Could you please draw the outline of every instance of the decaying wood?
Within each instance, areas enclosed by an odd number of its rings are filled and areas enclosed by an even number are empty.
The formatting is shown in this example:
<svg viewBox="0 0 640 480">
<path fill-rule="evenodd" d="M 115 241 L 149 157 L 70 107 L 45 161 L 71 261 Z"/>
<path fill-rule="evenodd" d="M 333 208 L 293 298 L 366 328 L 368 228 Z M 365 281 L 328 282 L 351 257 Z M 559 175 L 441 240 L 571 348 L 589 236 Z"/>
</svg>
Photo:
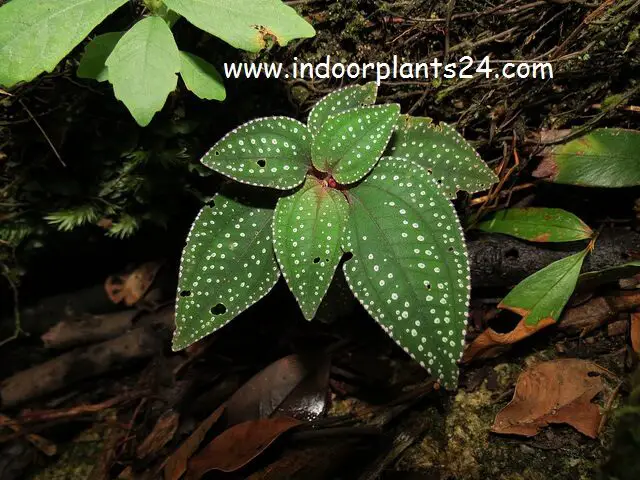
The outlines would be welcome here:
<svg viewBox="0 0 640 480">
<path fill-rule="evenodd" d="M 573 242 L 569 244 L 537 244 L 502 235 L 473 233 L 467 243 L 471 267 L 472 287 L 498 287 L 513 286 L 528 276 L 553 262 L 585 248 L 585 242 Z M 631 230 L 613 229 L 603 231 L 598 238 L 595 249 L 585 260 L 583 271 L 599 270 L 627 263 L 640 255 L 640 234 Z"/>
<path fill-rule="evenodd" d="M 29 400 L 58 390 L 81 380 L 101 374 L 132 360 L 147 358 L 162 350 L 168 343 L 170 330 L 168 328 L 173 321 L 173 308 L 169 307 L 148 315 L 139 321 L 139 326 L 121 336 L 104 342 L 73 350 L 44 363 L 18 373 L 4 380 L 0 385 L 0 408 L 12 407 Z"/>
<path fill-rule="evenodd" d="M 102 315 L 89 316 L 77 319 L 66 319 L 61 321 L 44 334 L 41 338 L 46 348 L 59 349 L 63 349 L 85 344 L 94 343 L 114 338 L 119 336 L 131 329 L 134 319 L 140 312 L 134 309 L 125 310 L 125 311 Z"/>
</svg>

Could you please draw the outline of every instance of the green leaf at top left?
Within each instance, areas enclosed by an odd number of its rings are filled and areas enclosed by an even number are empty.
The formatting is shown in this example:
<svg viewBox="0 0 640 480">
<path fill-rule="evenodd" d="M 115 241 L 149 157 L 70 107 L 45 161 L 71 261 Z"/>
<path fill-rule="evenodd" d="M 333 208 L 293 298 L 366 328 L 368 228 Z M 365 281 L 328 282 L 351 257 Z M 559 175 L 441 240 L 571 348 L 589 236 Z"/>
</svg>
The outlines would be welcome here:
<svg viewBox="0 0 640 480">
<path fill-rule="evenodd" d="M 302 183 L 311 165 L 310 142 L 311 135 L 304 124 L 288 117 L 267 117 L 253 120 L 244 124 L 227 134 L 212 147 L 201 160 L 204 165 L 237 181 L 247 184 L 283 190 L 293 189 Z"/>
<path fill-rule="evenodd" d="M 21 81 L 29 81 L 44 71 L 49 72 L 105 18 L 128 1 L 126 0 L 13 0 L 0 7 L 0 84 L 9 87 Z"/>
<path fill-rule="evenodd" d="M 179 52 L 171 31 L 165 21 L 159 17 L 151 16 L 143 19 L 126 32 L 106 61 L 109 80 L 114 87 L 115 94 L 127 107 L 140 126 L 147 126 L 153 117 L 163 106 L 168 96 L 176 87 L 178 74 L 181 65 Z"/>
</svg>

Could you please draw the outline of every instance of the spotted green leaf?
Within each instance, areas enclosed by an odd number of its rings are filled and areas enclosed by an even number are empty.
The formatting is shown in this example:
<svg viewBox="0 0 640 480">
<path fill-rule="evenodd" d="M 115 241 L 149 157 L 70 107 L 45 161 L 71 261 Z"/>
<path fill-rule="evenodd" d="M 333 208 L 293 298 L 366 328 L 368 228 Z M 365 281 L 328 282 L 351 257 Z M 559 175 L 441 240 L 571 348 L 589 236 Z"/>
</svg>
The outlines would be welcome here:
<svg viewBox="0 0 640 480">
<path fill-rule="evenodd" d="M 173 350 L 179 350 L 186 347 L 223 326 L 267 294 L 279 278 L 278 266 L 273 253 L 272 236 L 273 205 L 256 205 L 219 194 L 214 197 L 215 207 L 204 206 L 191 227 L 181 261 L 176 312 L 176 328 L 173 341 Z"/>
<path fill-rule="evenodd" d="M 574 290 L 585 258 L 590 249 L 586 248 L 585 250 L 552 263 L 541 270 L 526 278 L 510 291 L 499 305 L 499 308 L 508 309 L 522 316 L 527 326 L 535 326 L 544 321 L 557 321 L 563 309 Z"/>
<path fill-rule="evenodd" d="M 345 87 L 334 91 L 324 97 L 314 106 L 309 115 L 307 124 L 313 135 L 317 134 L 322 124 L 331 116 L 352 108 L 375 103 L 377 95 L 377 84 L 374 82 L 370 82 L 364 85 L 358 85 Z"/>
<path fill-rule="evenodd" d="M 351 184 L 361 179 L 374 167 L 384 150 L 395 127 L 400 110 L 399 104 L 389 104 L 388 105 L 368 106 L 353 108 L 329 117 L 321 126 L 318 133 L 314 139 L 312 147 L 312 159 L 314 167 L 323 172 L 329 172 L 339 184 Z"/>
<path fill-rule="evenodd" d="M 311 164 L 310 143 L 310 135 L 305 125 L 293 119 L 285 117 L 268 117 L 254 120 L 244 124 L 227 134 L 210 149 L 201 160 L 204 165 L 242 183 L 284 190 L 295 188 L 302 183 Z"/>
<path fill-rule="evenodd" d="M 554 208 L 511 208 L 492 214 L 490 218 L 475 227 L 480 230 L 492 233 L 501 233 L 534 242 L 567 242 L 588 239 L 592 237 L 593 231 L 579 218 L 573 214 L 562 209 Z"/>
<path fill-rule="evenodd" d="M 274 248 L 281 271 L 290 289 L 296 298 L 305 317 L 309 320 L 313 318 L 330 284 L 342 254 L 341 245 L 348 212 L 348 206 L 344 195 L 341 191 L 328 187 L 326 183 L 311 177 L 307 177 L 303 186 L 293 194 L 279 199 L 275 212 L 273 225 Z"/>
<path fill-rule="evenodd" d="M 452 127 L 442 122 L 436 126 L 430 118 L 401 115 L 398 123 L 398 127 L 394 134 L 384 155 L 405 158 L 415 162 L 427 170 L 443 187 L 445 192 L 450 198 L 454 198 L 458 190 L 466 191 L 472 193 L 485 190 L 498 180 L 495 174 L 490 170 L 477 153 L 459 133 Z"/>
<path fill-rule="evenodd" d="M 349 191 L 350 207 L 350 221 L 347 229 L 345 250 L 353 252 L 354 257 L 344 264 L 344 271 L 353 293 L 369 313 L 400 346 L 449 388 L 456 387 L 458 374 L 457 362 L 462 354 L 468 306 L 470 283 L 468 260 L 462 231 L 453 206 L 432 177 L 416 163 L 391 157 L 382 159 L 374 171 L 360 184 Z"/>
<path fill-rule="evenodd" d="M 0 84 L 9 87 L 21 81 L 30 81 L 43 71 L 49 72 L 104 19 L 128 0 L 13 0 L 0 6 Z"/>
<path fill-rule="evenodd" d="M 180 74 L 187 88 L 200 98 L 210 100 L 216 100 L 223 101 L 226 97 L 226 93 L 222 78 L 216 68 L 204 59 L 188 52 L 180 51 L 181 61 L 181 67 Z"/>
<path fill-rule="evenodd" d="M 271 36 L 281 45 L 285 45 L 290 41 L 296 38 L 309 38 L 315 36 L 315 31 L 312 26 L 296 13 L 294 9 L 286 5 L 280 0 L 254 0 L 250 1 L 228 0 L 164 0 L 165 4 L 172 10 L 185 17 L 190 23 L 212 35 L 216 36 L 236 48 L 254 52 L 266 47 L 266 36 Z"/>
<path fill-rule="evenodd" d="M 551 146 L 544 153 L 544 159 L 533 173 L 535 177 L 542 178 L 557 183 L 593 187 L 630 187 L 640 185 L 640 131 L 615 128 L 602 128 L 563 144 Z"/>
<path fill-rule="evenodd" d="M 85 48 L 84 53 L 81 59 L 76 73 L 79 78 L 85 78 L 94 79 L 100 82 L 104 81 L 108 79 L 108 69 L 104 64 L 118 42 L 123 36 L 124 32 L 109 32 L 95 37 L 89 42 Z"/>
<path fill-rule="evenodd" d="M 154 116 L 163 106 L 169 94 L 177 87 L 177 76 L 181 63 L 178 49 L 169 26 L 161 17 L 150 16 L 141 20 L 125 33 L 105 62 L 108 72 L 108 80 L 113 85 L 115 96 L 123 102 L 139 125 L 144 126 L 148 125 Z"/>
</svg>

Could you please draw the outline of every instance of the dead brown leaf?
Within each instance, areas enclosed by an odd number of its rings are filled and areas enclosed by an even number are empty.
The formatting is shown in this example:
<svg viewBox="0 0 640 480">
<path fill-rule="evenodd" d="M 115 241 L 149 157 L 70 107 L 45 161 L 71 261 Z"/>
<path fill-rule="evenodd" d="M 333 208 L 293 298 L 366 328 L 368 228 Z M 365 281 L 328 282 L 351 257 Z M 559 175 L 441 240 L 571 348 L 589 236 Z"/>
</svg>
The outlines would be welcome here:
<svg viewBox="0 0 640 480">
<path fill-rule="evenodd" d="M 110 300 L 117 304 L 123 301 L 128 306 L 132 306 L 140 300 L 150 288 L 154 280 L 157 273 L 162 265 L 162 262 L 151 261 L 153 262 L 147 262 L 141 265 L 132 272 L 124 275 L 113 275 L 108 277 L 105 282 L 105 290 Z"/>
<path fill-rule="evenodd" d="M 168 410 L 160 416 L 151 432 L 137 448 L 136 453 L 138 458 L 142 459 L 156 453 L 162 449 L 168 442 L 172 440 L 179 425 L 179 414 L 172 410 Z"/>
<path fill-rule="evenodd" d="M 187 466 L 190 458 L 197 450 L 208 432 L 220 419 L 225 410 L 225 406 L 223 405 L 218 408 L 206 419 L 199 425 L 196 429 L 163 464 L 165 480 L 179 480 L 187 470 Z"/>
<path fill-rule="evenodd" d="M 215 470 L 226 472 L 233 472 L 242 468 L 264 451 L 284 433 L 303 423 L 302 421 L 288 417 L 276 417 L 241 423 L 230 428 L 215 438 L 199 453 L 190 460 L 186 479 L 191 480 L 199 480 L 205 473 Z"/>
<path fill-rule="evenodd" d="M 318 368 L 318 357 L 303 357 L 299 355 L 289 355 L 274 362 L 252 377 L 239 389 L 235 392 L 227 402 L 227 415 L 229 426 L 251 420 L 256 420 L 269 417 L 283 402 L 302 381 Z"/>
<path fill-rule="evenodd" d="M 473 360 L 491 358 L 498 356 L 512 344 L 522 340 L 530 336 L 544 328 L 555 323 L 556 323 L 552 318 L 541 320 L 536 326 L 527 326 L 523 318 L 511 332 L 503 333 L 499 333 L 489 327 L 484 331 L 469 345 L 465 349 L 461 362 L 467 363 Z"/>
<path fill-rule="evenodd" d="M 630 337 L 631 343 L 633 349 L 636 353 L 640 354 L 640 313 L 631 313 Z"/>
<path fill-rule="evenodd" d="M 540 363 L 522 373 L 518 379 L 513 399 L 508 405 L 497 414 L 491 430 L 496 433 L 521 435 L 529 437 L 538 434 L 540 429 L 550 424 L 566 423 L 590 438 L 596 438 L 601 419 L 600 407 L 590 401 L 604 388 L 601 376 L 603 369 L 594 363 L 578 359 L 562 359 Z"/>
</svg>

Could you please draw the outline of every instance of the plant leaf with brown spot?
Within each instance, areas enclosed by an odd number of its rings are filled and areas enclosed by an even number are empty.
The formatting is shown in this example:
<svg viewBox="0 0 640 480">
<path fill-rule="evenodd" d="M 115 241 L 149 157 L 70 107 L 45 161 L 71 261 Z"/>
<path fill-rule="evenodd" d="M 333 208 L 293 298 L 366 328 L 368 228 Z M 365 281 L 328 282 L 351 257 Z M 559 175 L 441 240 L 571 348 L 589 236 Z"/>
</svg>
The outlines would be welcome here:
<svg viewBox="0 0 640 480">
<path fill-rule="evenodd" d="M 554 262 L 520 282 L 501 302 L 497 307 L 510 310 L 522 316 L 527 326 L 534 326 L 549 319 L 557 321 L 559 316 L 574 290 L 586 254 L 590 251 L 590 246 L 582 251 Z"/>
<path fill-rule="evenodd" d="M 556 208 L 511 208 L 494 213 L 486 220 L 477 225 L 476 228 L 485 232 L 506 234 L 518 238 L 533 242 L 565 242 L 590 239 L 594 232 L 579 218 L 573 214 L 564 210 Z"/>
<path fill-rule="evenodd" d="M 533 176 L 557 183 L 593 187 L 628 187 L 640 185 L 640 131 L 615 128 L 601 128 L 565 143 L 548 147 L 543 153 L 544 157 L 537 169 L 533 172 Z"/>
<path fill-rule="evenodd" d="M 191 480 L 200 479 L 205 473 L 215 470 L 226 472 L 233 472 L 245 466 L 264 451 L 284 433 L 303 423 L 299 420 L 287 417 L 277 417 L 273 418 L 250 421 L 233 426 L 212 440 L 204 449 L 189 462 L 189 468 L 186 479 Z"/>
<path fill-rule="evenodd" d="M 164 480 L 179 480 L 187 470 L 188 462 L 192 455 L 197 451 L 209 430 L 219 421 L 225 410 L 225 406 L 223 405 L 218 408 L 206 419 L 199 425 L 196 429 L 180 446 L 164 463 Z"/>
<path fill-rule="evenodd" d="M 538 434 L 540 429 L 550 424 L 566 423 L 582 433 L 596 439 L 601 419 L 600 407 L 590 401 L 603 389 L 603 382 L 599 375 L 603 370 L 598 366 L 590 362 L 578 359 L 561 359 L 538 364 L 522 373 L 518 379 L 513 399 L 506 407 L 497 414 L 492 430 L 496 433 L 521 435 L 529 437 Z"/>
</svg>

